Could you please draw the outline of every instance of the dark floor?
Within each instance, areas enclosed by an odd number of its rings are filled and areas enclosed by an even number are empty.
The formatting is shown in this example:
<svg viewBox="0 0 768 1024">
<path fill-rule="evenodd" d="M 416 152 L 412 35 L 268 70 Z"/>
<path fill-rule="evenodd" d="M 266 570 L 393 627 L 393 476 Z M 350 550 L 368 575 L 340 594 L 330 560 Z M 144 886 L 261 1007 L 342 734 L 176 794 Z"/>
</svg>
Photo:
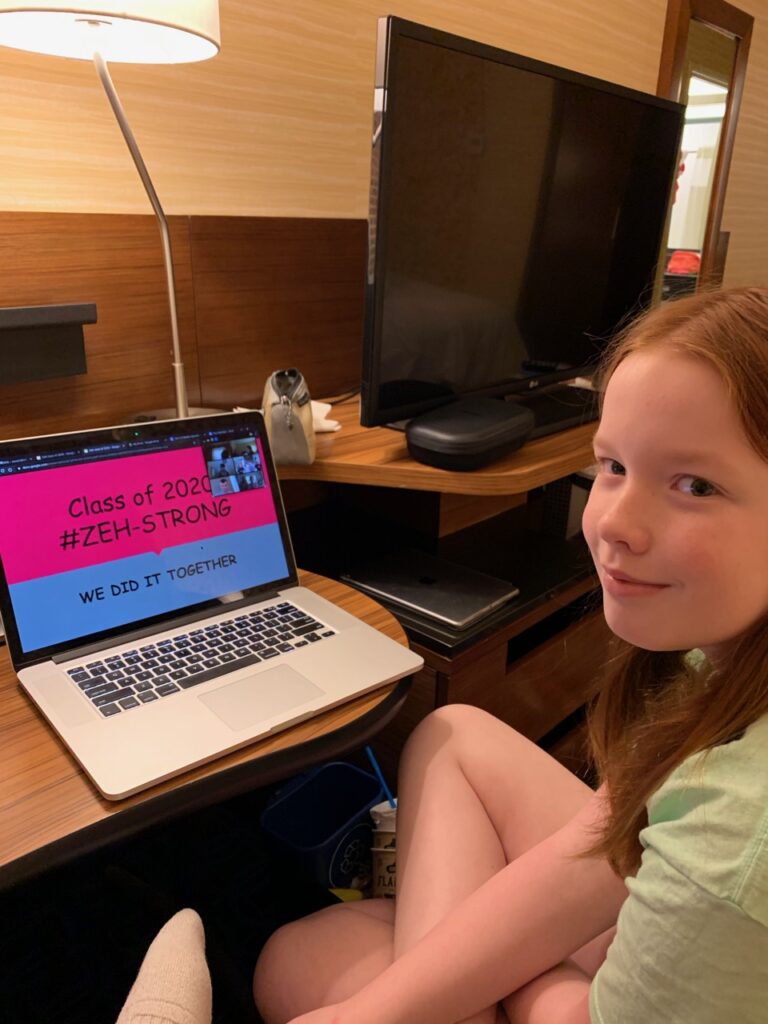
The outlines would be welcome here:
<svg viewBox="0 0 768 1024">
<path fill-rule="evenodd" d="M 133 981 L 148 944 L 165 921 L 183 906 L 198 910 L 205 925 L 207 955 L 213 982 L 215 1024 L 254 1024 L 259 1021 L 250 993 L 251 972 L 260 948 L 276 926 L 334 901 L 328 892 L 303 877 L 267 848 L 256 825 L 265 797 L 260 793 L 145 832 L 141 837 L 0 895 L 0 1020 L 25 1024 L 113 1024 Z"/>
</svg>

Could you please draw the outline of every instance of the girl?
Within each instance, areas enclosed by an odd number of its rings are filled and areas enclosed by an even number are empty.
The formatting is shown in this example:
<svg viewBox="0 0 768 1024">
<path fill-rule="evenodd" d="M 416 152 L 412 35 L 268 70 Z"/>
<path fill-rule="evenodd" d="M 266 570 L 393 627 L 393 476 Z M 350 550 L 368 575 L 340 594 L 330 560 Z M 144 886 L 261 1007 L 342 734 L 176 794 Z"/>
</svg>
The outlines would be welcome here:
<svg viewBox="0 0 768 1024">
<path fill-rule="evenodd" d="M 602 375 L 603 408 L 594 443 L 599 470 L 584 517 L 584 531 L 601 582 L 606 620 L 621 642 L 589 724 L 601 785 L 595 793 L 509 727 L 473 707 L 447 706 L 433 713 L 413 732 L 402 755 L 398 820 L 398 897 L 396 903 L 377 901 L 335 906 L 281 929 L 269 940 L 256 967 L 254 994 L 266 1024 L 523 1024 L 768 1023 L 768 288 L 703 293 L 658 307 L 629 329 L 608 354 Z"/>
</svg>

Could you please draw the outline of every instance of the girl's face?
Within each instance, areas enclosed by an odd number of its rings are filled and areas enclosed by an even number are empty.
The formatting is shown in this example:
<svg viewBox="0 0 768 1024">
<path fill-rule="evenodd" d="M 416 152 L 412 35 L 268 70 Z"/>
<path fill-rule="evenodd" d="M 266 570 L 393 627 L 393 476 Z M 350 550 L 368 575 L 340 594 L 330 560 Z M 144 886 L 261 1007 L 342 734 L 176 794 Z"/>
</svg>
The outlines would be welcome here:
<svg viewBox="0 0 768 1024">
<path fill-rule="evenodd" d="M 630 354 L 610 377 L 594 446 L 599 469 L 584 515 L 583 528 L 603 589 L 606 621 L 614 633 L 636 646 L 650 650 L 710 649 L 739 635 L 768 610 L 768 465 L 751 446 L 718 372 L 701 359 L 672 351 L 652 348 Z"/>
</svg>

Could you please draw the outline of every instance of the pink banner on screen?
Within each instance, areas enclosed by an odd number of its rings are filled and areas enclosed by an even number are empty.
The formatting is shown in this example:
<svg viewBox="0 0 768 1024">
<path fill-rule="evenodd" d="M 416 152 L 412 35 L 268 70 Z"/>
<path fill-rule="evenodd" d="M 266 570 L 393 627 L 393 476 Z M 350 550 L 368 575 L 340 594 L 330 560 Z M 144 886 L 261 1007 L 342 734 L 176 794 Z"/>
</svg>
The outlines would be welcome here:
<svg viewBox="0 0 768 1024">
<path fill-rule="evenodd" d="M 2 557 L 8 584 L 65 572 L 112 560 L 150 552 L 272 523 L 276 520 L 274 502 L 268 486 L 215 497 L 208 491 L 208 469 L 200 448 L 125 457 L 106 462 L 20 473 L 0 480 L 0 519 L 4 520 Z"/>
</svg>

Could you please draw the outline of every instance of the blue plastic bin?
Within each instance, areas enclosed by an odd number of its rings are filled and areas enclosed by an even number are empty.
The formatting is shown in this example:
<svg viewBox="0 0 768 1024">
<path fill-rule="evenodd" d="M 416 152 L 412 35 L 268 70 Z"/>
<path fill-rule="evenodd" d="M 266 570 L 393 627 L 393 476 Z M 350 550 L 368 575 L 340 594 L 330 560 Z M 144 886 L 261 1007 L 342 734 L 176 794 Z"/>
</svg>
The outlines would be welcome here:
<svg viewBox="0 0 768 1024">
<path fill-rule="evenodd" d="M 370 873 L 371 821 L 368 810 L 384 798 L 382 787 L 374 775 L 345 762 L 331 762 L 298 776 L 279 791 L 261 814 L 260 825 L 282 850 L 288 853 L 321 884 L 333 888 L 347 888 Z"/>
</svg>

